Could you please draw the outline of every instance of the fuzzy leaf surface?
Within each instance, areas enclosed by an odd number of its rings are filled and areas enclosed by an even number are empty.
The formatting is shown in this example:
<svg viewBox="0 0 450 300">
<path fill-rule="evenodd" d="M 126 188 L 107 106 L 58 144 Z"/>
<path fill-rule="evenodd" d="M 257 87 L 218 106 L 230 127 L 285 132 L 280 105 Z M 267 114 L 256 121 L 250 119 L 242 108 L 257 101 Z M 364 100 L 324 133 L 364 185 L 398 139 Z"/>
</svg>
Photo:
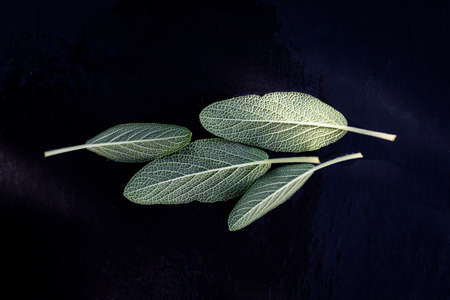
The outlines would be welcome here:
<svg viewBox="0 0 450 300">
<path fill-rule="evenodd" d="M 189 144 L 192 134 L 188 129 L 180 126 L 174 125 L 151 123 L 131 123 L 129 124 L 123 124 L 115 126 L 99 134 L 86 142 L 86 149 L 118 162 L 127 162 L 131 163 L 144 162 L 173 153 Z"/>
<path fill-rule="evenodd" d="M 257 180 L 234 206 L 229 216 L 228 222 L 228 226 L 231 231 L 242 229 L 289 199 L 296 191 L 300 189 L 315 171 L 345 161 L 364 157 L 361 153 L 354 153 L 335 158 L 315 166 L 308 164 L 299 164 L 283 166 L 272 170 Z"/>
<path fill-rule="evenodd" d="M 245 227 L 280 205 L 290 198 L 296 191 L 300 189 L 313 173 L 307 171 L 311 170 L 314 166 L 310 164 L 297 164 L 279 167 L 269 172 L 257 180 L 237 203 L 232 210 L 229 216 L 228 222 L 228 226 L 231 231 L 239 230 Z"/>
<path fill-rule="evenodd" d="M 133 176 L 125 188 L 124 196 L 133 202 L 140 204 L 180 204 L 194 201 L 207 202 L 225 201 L 242 195 L 256 179 L 265 174 L 272 164 L 266 161 L 269 157 L 265 152 L 259 149 L 241 144 L 220 139 L 215 138 L 198 140 L 174 154 L 151 162 Z"/>
<path fill-rule="evenodd" d="M 335 142 L 344 136 L 348 132 L 344 129 L 348 122 L 342 114 L 327 104 L 310 95 L 298 92 L 275 92 L 262 95 L 246 95 L 212 103 L 200 112 L 200 121 L 204 128 L 215 135 L 229 140 L 263 148 L 274 151 L 289 152 L 296 152 L 313 151 Z M 337 126 L 342 128 L 333 128 Z"/>
</svg>

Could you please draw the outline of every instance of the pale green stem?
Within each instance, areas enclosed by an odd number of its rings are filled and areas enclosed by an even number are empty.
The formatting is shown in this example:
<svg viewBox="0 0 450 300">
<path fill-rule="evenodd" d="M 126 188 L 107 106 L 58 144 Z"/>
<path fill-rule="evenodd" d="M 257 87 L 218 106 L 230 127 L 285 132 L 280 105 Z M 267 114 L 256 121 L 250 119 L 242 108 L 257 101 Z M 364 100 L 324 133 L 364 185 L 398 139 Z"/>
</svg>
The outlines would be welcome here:
<svg viewBox="0 0 450 300">
<path fill-rule="evenodd" d="M 63 153 L 78 150 L 88 148 L 89 145 L 85 144 L 84 145 L 80 145 L 68 147 L 52 150 L 44 152 L 44 157 L 47 157 Z"/>
<path fill-rule="evenodd" d="M 291 124 L 303 126 L 312 126 L 338 129 L 350 132 L 353 132 L 361 134 L 375 137 L 386 140 L 393 141 L 396 139 L 396 135 L 392 134 L 375 131 L 358 128 L 344 125 L 331 124 L 316 122 L 291 121 L 284 121 L 276 120 L 278 121 L 258 120 L 231 119 L 216 118 L 208 117 L 210 119 L 217 119 L 234 121 L 249 122 L 260 122 L 264 123 L 268 122 L 284 124 Z"/>
<path fill-rule="evenodd" d="M 234 165 L 223 167 L 217 169 L 213 169 L 205 171 L 199 172 L 201 173 L 206 172 L 215 171 L 219 169 L 222 170 L 235 168 L 240 167 L 244 167 L 256 165 L 261 165 L 271 163 L 313 163 L 315 164 L 320 163 L 319 157 L 312 156 L 310 157 L 296 157 L 280 158 L 276 158 L 263 160 L 253 161 L 251 162 Z"/>
<path fill-rule="evenodd" d="M 396 138 L 396 134 L 391 134 L 375 131 L 358 128 L 349 126 L 342 126 L 336 125 L 336 126 L 332 128 L 342 129 L 351 132 L 353 132 L 365 135 L 376 137 L 381 139 L 388 140 L 393 142 Z"/>
<path fill-rule="evenodd" d="M 354 154 L 350 154 L 333 159 L 325 162 L 312 168 L 307 172 L 311 172 L 311 173 L 328 166 L 341 162 L 354 159 L 361 158 L 363 157 L 362 153 L 352 153 Z"/>
<path fill-rule="evenodd" d="M 305 126 L 313 126 L 338 129 L 361 134 L 375 137 L 386 140 L 393 141 L 396 139 L 396 135 L 392 134 L 375 131 L 349 126 L 343 125 L 331 124 L 315 122 L 292 122 L 286 121 L 286 123 L 290 123 L 297 124 Z M 285 123 L 281 121 L 280 121 L 280 123 Z"/>
<path fill-rule="evenodd" d="M 100 147 L 111 146 L 129 144 L 144 142 L 148 142 L 150 140 L 148 139 L 144 139 L 140 140 L 135 140 L 112 142 L 99 143 L 85 144 L 67 147 L 57 149 L 44 152 L 44 157 L 47 157 L 59 154 L 73 151 L 82 149 Z M 163 138 L 153 139 L 156 140 L 165 140 L 179 138 L 184 136 L 172 136 L 174 137 Z"/>
<path fill-rule="evenodd" d="M 311 157 L 298 157 L 278 158 L 274 158 L 266 160 L 265 159 L 266 162 L 275 163 L 313 163 L 317 164 L 321 162 L 320 161 L 318 157 L 313 156 Z"/>
<path fill-rule="evenodd" d="M 319 158 L 315 156 L 310 156 L 312 157 L 295 157 L 281 158 L 277 158 L 262 160 L 245 163 L 219 168 L 220 169 L 227 169 L 239 167 L 243 167 L 255 165 L 260 165 L 270 163 L 312 163 L 316 164 L 320 162 Z M 212 170 L 207 170 L 209 171 L 204 171 L 207 172 Z"/>
</svg>

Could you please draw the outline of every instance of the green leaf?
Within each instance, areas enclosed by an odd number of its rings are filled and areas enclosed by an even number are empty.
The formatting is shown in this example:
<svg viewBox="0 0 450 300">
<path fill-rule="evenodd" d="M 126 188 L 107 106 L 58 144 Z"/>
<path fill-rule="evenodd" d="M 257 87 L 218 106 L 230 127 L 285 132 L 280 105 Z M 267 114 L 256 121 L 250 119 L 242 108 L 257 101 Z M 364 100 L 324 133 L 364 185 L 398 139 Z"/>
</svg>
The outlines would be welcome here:
<svg viewBox="0 0 450 300">
<path fill-rule="evenodd" d="M 263 148 L 274 151 L 289 152 L 296 152 L 313 151 L 335 142 L 344 136 L 347 131 L 355 132 L 393 141 L 396 136 L 394 135 L 347 126 L 347 121 L 341 113 L 313 96 L 297 92 L 274 92 L 263 96 L 251 95 L 238 97 L 213 103 L 202 110 L 200 114 L 200 121 L 204 128 L 215 135 L 229 140 Z"/>
<path fill-rule="evenodd" d="M 230 231 L 235 231 L 243 228 L 250 224 L 286 201 L 297 191 L 301 188 L 314 172 L 329 165 L 348 160 L 362 157 L 362 153 L 356 153 L 336 158 L 316 166 L 309 164 L 299 164 L 284 166 L 274 169 L 258 179 L 241 198 L 234 207 L 231 212 L 228 219 L 228 226 Z"/>
<path fill-rule="evenodd" d="M 260 149 L 220 139 L 209 139 L 197 140 L 182 150 L 170 156 L 153 161 L 148 164 L 131 178 L 124 191 L 124 196 L 133 202 L 140 204 L 175 204 L 188 203 L 193 201 L 210 202 L 225 201 L 242 195 L 256 179 L 266 173 L 270 167 L 272 162 L 318 162 L 317 157 L 300 157 L 292 158 L 268 159 L 268 155 Z"/>
<path fill-rule="evenodd" d="M 45 157 L 81 149 L 86 149 L 118 162 L 128 162 L 133 163 L 149 161 L 173 153 L 189 144 L 192 133 L 186 128 L 180 126 L 154 123 L 131 123 L 129 124 L 121 124 L 113 127 L 99 134 L 82 145 L 69 147 L 48 151 L 44 153 Z"/>
</svg>

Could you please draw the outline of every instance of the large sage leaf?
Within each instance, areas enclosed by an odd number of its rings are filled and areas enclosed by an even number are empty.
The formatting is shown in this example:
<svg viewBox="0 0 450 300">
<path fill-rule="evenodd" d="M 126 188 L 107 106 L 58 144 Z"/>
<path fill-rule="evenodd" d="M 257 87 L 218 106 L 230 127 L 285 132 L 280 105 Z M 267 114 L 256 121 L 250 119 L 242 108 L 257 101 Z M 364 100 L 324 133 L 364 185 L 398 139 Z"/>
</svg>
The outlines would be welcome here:
<svg viewBox="0 0 450 300">
<path fill-rule="evenodd" d="M 395 139 L 395 135 L 361 129 L 347 126 L 346 118 L 338 111 L 313 96 L 297 92 L 274 92 L 263 96 L 251 95 L 237 97 L 213 103 L 202 110 L 200 114 L 200 122 L 206 130 L 220 137 L 233 141 L 255 146 L 274 151 L 289 152 L 300 152 L 316 150 L 337 141 L 344 136 L 347 131 L 355 132 L 393 141 Z"/>
<path fill-rule="evenodd" d="M 149 161 L 173 153 L 187 145 L 190 141 L 192 133 L 186 128 L 180 126 L 154 123 L 132 123 L 128 124 L 120 124 L 109 129 L 88 140 L 85 144 L 81 145 L 58 149 L 45 152 L 46 157 L 66 152 L 82 149 L 86 149 L 115 161 L 132 163 Z"/>
<path fill-rule="evenodd" d="M 259 149 L 241 144 L 215 138 L 195 141 L 185 148 L 174 154 L 151 162 L 133 176 L 125 188 L 124 196 L 133 202 L 140 204 L 175 204 L 188 203 L 193 201 L 210 202 L 225 201 L 242 195 L 256 179 L 266 173 L 270 167 L 272 162 L 293 162 L 297 161 L 310 162 L 318 162 L 317 158 L 283 158 L 270 160 L 265 152 Z"/>
<path fill-rule="evenodd" d="M 329 165 L 348 160 L 362 157 L 361 153 L 356 153 L 336 158 L 316 166 L 309 164 L 299 164 L 284 166 L 272 170 L 257 180 L 242 197 L 233 208 L 228 219 L 228 224 L 229 230 L 234 231 L 241 229 L 245 227 L 286 201 L 297 191 L 301 188 L 314 172 Z"/>
</svg>

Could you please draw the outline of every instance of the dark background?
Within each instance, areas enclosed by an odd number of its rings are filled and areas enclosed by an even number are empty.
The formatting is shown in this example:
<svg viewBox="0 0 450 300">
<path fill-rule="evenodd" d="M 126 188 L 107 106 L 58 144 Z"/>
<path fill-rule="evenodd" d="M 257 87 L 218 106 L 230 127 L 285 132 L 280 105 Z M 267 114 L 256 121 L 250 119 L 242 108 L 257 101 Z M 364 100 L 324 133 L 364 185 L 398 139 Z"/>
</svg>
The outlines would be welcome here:
<svg viewBox="0 0 450 300">
<path fill-rule="evenodd" d="M 16 299 L 28 293 L 38 299 L 450 299 L 450 287 L 449 98 L 449 2 L 412 1 L 344 3 L 319 1 L 263 1 L 212 3 L 208 6 L 164 1 L 155 6 L 149 1 L 127 0 L 79 1 L 3 1 L 0 7 L 0 169 L 1 271 L 8 279 L 2 282 L 2 292 L 13 291 Z M 277 209 L 240 232 L 228 232 L 226 222 L 235 200 L 224 203 L 142 207 L 129 202 L 121 195 L 126 182 L 142 165 L 114 163 L 85 150 L 43 159 L 43 151 L 81 143 L 115 124 L 130 122 L 155 122 L 179 124 L 192 129 L 194 139 L 211 136 L 199 125 L 198 112 L 210 102 L 245 94 L 292 90 L 313 94 L 342 112 L 353 126 L 399 134 L 395 143 L 349 133 L 341 141 L 313 153 L 323 160 L 352 152 L 364 152 L 365 159 L 340 164 L 317 172 L 297 194 Z"/>
</svg>

